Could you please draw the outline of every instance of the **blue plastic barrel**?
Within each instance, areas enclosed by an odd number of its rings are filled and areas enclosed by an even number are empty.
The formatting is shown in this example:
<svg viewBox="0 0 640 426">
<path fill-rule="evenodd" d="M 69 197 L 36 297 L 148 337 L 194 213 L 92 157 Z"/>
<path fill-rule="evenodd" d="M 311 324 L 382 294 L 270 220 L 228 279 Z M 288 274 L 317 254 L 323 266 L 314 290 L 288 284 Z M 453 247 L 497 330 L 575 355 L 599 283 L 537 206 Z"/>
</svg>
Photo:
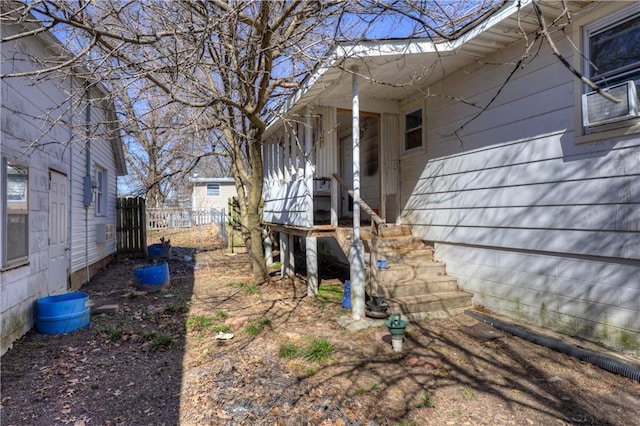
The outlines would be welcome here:
<svg viewBox="0 0 640 426">
<path fill-rule="evenodd" d="M 39 333 L 46 334 L 60 334 L 70 332 L 88 325 L 90 320 L 90 309 L 88 305 L 88 295 L 83 292 L 73 292 L 64 294 L 44 297 L 37 300 L 37 305 L 36 328 Z"/>
<path fill-rule="evenodd" d="M 351 309 L 351 297 L 350 284 L 350 280 L 345 280 L 344 286 L 344 290 L 342 303 L 342 307 L 347 309 Z"/>
<path fill-rule="evenodd" d="M 154 292 L 159 291 L 170 282 L 169 269 L 167 262 L 164 262 L 156 264 L 139 267 L 132 271 L 138 280 L 138 288 L 148 292 Z"/>
<path fill-rule="evenodd" d="M 171 246 L 165 246 L 160 243 L 158 244 L 153 244 L 148 246 L 148 253 L 149 257 L 154 258 L 160 258 L 171 259 Z"/>
</svg>

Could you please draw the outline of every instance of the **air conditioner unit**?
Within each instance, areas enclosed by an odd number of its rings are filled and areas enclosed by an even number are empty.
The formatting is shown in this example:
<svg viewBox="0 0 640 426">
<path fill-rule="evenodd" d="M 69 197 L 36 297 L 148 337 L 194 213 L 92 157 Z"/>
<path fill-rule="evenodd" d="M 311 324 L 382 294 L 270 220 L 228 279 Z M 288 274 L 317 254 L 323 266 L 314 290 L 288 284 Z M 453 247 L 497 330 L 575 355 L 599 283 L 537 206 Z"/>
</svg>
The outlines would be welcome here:
<svg viewBox="0 0 640 426">
<path fill-rule="evenodd" d="M 104 243 L 113 239 L 114 237 L 114 224 L 96 224 L 96 243 Z"/>
<path fill-rule="evenodd" d="M 591 127 L 601 125 L 633 118 L 638 116 L 638 97 L 635 82 L 631 81 L 627 81 L 601 90 L 620 100 L 618 103 L 611 101 L 596 91 L 582 95 L 582 109 L 583 123 L 584 127 Z"/>
</svg>

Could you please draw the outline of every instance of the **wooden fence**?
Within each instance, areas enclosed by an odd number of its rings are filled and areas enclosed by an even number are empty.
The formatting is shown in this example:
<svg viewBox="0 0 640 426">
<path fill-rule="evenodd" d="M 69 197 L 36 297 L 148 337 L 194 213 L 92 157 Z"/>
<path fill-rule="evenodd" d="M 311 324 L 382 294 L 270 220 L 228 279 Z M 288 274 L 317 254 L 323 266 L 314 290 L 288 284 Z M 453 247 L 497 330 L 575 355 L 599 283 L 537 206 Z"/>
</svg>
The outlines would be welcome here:
<svg viewBox="0 0 640 426">
<path fill-rule="evenodd" d="M 127 197 L 125 198 L 118 198 L 116 206 L 117 212 L 117 249 L 119 253 L 123 253 L 128 255 L 146 257 L 147 255 L 145 212 L 145 199 L 140 197 Z"/>
</svg>

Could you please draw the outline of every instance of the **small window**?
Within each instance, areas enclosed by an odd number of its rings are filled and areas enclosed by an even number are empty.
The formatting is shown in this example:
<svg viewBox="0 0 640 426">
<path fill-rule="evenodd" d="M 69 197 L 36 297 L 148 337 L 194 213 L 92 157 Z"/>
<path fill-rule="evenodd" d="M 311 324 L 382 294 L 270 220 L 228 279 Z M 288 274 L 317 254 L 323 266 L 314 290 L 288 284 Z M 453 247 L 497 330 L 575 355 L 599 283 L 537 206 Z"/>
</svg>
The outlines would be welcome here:
<svg viewBox="0 0 640 426">
<path fill-rule="evenodd" d="M 636 41 L 640 39 L 640 4 L 634 4 L 587 25 L 583 29 L 583 40 L 584 58 L 583 73 L 599 87 L 620 101 L 615 102 L 599 94 L 586 84 L 582 84 L 582 122 L 585 135 L 598 133 L 633 126 L 637 123 L 640 87 L 640 44 Z"/>
<path fill-rule="evenodd" d="M 405 127 L 404 150 L 407 151 L 422 147 L 423 143 L 422 138 L 422 110 L 421 108 L 405 114 Z"/>
<path fill-rule="evenodd" d="M 640 8 L 636 5 L 628 9 L 624 9 L 619 13 L 615 14 L 586 27 L 585 32 L 585 46 L 587 51 L 585 71 L 590 79 L 600 87 L 606 87 L 629 80 L 640 81 L 640 35 Z"/>
<path fill-rule="evenodd" d="M 9 266 L 19 264 L 24 262 L 28 259 L 29 241 L 29 220 L 28 197 L 28 168 L 23 166 L 11 163 L 3 159 L 2 164 L 2 193 L 5 194 L 2 201 L 4 209 L 6 213 L 2 219 L 4 242 L 3 259 L 2 266 Z"/>
<path fill-rule="evenodd" d="M 220 195 L 220 184 L 218 183 L 208 183 L 207 186 L 207 196 L 210 197 L 219 197 Z"/>
<path fill-rule="evenodd" d="M 101 216 L 107 216 L 107 189 L 108 185 L 107 176 L 107 171 L 101 167 L 97 167 L 96 176 L 96 196 L 95 201 L 96 215 Z"/>
</svg>

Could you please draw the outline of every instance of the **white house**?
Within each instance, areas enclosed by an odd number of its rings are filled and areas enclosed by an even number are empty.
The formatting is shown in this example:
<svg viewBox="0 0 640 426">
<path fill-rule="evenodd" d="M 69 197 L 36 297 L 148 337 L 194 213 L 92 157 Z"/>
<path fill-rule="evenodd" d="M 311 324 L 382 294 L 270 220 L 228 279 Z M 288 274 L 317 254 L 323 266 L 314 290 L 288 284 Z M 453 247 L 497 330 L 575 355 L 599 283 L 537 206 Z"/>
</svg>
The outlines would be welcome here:
<svg viewBox="0 0 640 426">
<path fill-rule="evenodd" d="M 209 211 L 213 209 L 220 211 L 227 211 L 229 199 L 235 197 L 237 193 L 234 179 L 230 177 L 217 178 L 201 177 L 192 177 L 189 181 L 193 184 L 191 206 L 193 211 Z"/>
<path fill-rule="evenodd" d="M 0 268 L 1 310 L 1 354 L 34 325 L 34 305 L 38 298 L 77 289 L 109 261 L 116 250 L 115 231 L 116 209 L 116 177 L 126 174 L 122 143 L 115 127 L 115 113 L 102 86 L 70 77 L 28 77 L 3 78 L 1 88 L 1 153 L 2 175 L 0 191 L 0 251 L 2 255 Z M 46 32 L 35 36 L 2 43 L 1 75 L 29 72 L 38 69 L 38 61 L 44 62 L 63 51 L 62 44 Z M 2 38 L 21 32 L 24 28 L 2 25 Z"/>
<path fill-rule="evenodd" d="M 331 236 L 339 227 L 339 220 L 355 213 L 337 181 L 336 175 L 387 222 L 410 226 L 413 235 L 431 243 L 438 258 L 463 289 L 473 294 L 473 303 L 506 315 L 628 349 L 640 349 L 640 122 L 637 96 L 640 73 L 640 3 L 568 1 L 572 19 L 560 15 L 563 2 L 536 2 L 547 26 L 557 18 L 559 25 L 549 28 L 556 52 L 537 34 L 541 23 L 531 0 L 508 1 L 498 11 L 468 26 L 453 40 L 412 39 L 346 43 L 339 45 L 331 59 L 306 80 L 306 85 L 291 99 L 284 116 L 269 127 L 265 141 L 265 221 L 283 234 L 304 236 L 312 245 L 314 236 Z M 612 102 L 586 86 L 559 60 L 557 55 L 620 101 Z M 318 197 L 313 197 L 321 184 L 330 197 L 323 208 L 329 210 L 329 228 L 318 221 Z"/>
</svg>

